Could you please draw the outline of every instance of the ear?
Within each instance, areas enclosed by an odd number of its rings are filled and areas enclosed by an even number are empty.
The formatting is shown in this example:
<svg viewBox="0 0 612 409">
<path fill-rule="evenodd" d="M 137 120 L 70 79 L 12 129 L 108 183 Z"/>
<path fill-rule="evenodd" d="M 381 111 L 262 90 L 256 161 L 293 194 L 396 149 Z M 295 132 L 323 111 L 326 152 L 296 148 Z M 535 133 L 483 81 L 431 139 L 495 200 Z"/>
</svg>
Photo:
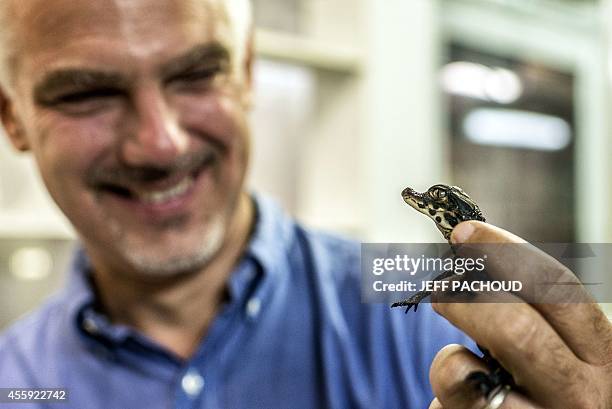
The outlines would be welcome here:
<svg viewBox="0 0 612 409">
<path fill-rule="evenodd" d="M 252 88 L 253 80 L 253 73 L 255 38 L 254 29 L 251 27 L 247 42 L 245 54 L 245 62 L 244 60 L 245 68 L 244 66 L 246 79 L 249 88 Z"/>
<path fill-rule="evenodd" d="M 20 151 L 26 151 L 30 150 L 30 147 L 22 127 L 19 123 L 19 121 L 15 113 L 14 103 L 4 90 L 0 88 L 0 119 L 9 138 L 16 149 Z"/>
</svg>

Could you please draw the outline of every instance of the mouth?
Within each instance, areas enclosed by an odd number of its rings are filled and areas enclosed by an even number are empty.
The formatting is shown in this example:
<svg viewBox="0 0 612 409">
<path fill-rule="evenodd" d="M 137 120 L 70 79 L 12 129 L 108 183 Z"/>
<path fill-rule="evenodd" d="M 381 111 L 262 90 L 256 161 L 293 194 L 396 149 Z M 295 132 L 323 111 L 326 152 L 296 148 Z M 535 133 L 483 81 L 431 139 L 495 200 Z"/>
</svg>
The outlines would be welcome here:
<svg viewBox="0 0 612 409">
<path fill-rule="evenodd" d="M 215 160 L 215 155 L 209 154 L 195 169 L 168 174 L 158 178 L 154 181 L 115 182 L 104 182 L 97 185 L 96 189 L 103 194 L 122 204 L 131 206 L 151 216 L 165 216 L 185 210 L 200 182 L 210 171 Z"/>
<path fill-rule="evenodd" d="M 426 206 L 421 194 L 418 192 L 408 187 L 402 191 L 402 197 L 405 202 L 412 207 L 418 210 L 425 209 Z"/>
<path fill-rule="evenodd" d="M 183 195 L 195 184 L 195 180 L 199 171 L 194 174 L 190 174 L 182 177 L 177 181 L 163 183 L 169 187 L 163 188 L 148 188 L 141 186 L 128 187 L 124 186 L 109 184 L 103 184 L 98 187 L 102 191 L 126 199 L 134 200 L 146 204 L 152 204 L 152 205 L 164 203 L 177 198 Z"/>
</svg>

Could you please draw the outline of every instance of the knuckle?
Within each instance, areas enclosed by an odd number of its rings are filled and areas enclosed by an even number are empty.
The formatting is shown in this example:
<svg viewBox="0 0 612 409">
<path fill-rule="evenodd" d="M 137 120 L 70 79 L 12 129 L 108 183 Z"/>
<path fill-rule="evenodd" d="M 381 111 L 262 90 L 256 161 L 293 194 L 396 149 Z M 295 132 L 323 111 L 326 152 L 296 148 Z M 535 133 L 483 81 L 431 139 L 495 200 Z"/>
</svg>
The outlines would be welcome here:
<svg viewBox="0 0 612 409">
<path fill-rule="evenodd" d="M 593 367 L 584 367 L 578 370 L 574 367 L 572 372 L 574 375 L 570 387 L 573 391 L 572 397 L 573 395 L 576 401 L 571 404 L 578 409 L 587 409 L 589 408 L 604 409 L 612 407 L 605 403 L 605 392 L 602 387 L 601 383 L 596 381 L 602 379 L 601 374 L 593 370 Z"/>
<path fill-rule="evenodd" d="M 524 356 L 528 359 L 532 359 L 540 348 L 541 340 L 539 336 L 540 332 L 539 327 L 539 322 L 529 313 L 523 307 L 514 312 L 511 316 L 505 315 L 503 324 L 497 327 L 501 332 L 493 335 L 509 342 L 508 348 L 513 352 Z"/>
</svg>

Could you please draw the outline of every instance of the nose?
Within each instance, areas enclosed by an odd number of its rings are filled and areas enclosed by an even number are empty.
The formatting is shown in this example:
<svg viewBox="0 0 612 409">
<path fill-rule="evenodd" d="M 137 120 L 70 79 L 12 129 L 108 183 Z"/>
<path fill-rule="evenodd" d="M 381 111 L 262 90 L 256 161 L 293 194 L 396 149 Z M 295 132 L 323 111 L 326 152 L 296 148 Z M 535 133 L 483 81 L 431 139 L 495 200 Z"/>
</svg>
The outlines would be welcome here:
<svg viewBox="0 0 612 409">
<path fill-rule="evenodd" d="M 412 188 L 408 187 L 407 187 L 401 192 L 402 197 L 408 197 L 413 196 L 415 192 Z"/>
<path fill-rule="evenodd" d="M 134 95 L 132 115 L 127 124 L 126 136 L 121 145 L 121 158 L 126 165 L 137 167 L 163 167 L 171 165 L 187 151 L 189 140 L 188 134 L 181 127 L 177 115 L 168 105 L 162 93 L 156 90 L 143 90 Z"/>
</svg>

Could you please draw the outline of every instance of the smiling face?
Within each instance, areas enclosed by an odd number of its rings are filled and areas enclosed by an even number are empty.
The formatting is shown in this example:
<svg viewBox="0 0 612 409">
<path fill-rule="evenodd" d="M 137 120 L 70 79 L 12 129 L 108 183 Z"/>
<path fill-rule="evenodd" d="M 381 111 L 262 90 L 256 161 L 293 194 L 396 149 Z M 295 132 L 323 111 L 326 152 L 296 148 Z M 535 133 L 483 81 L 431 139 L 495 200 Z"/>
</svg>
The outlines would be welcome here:
<svg viewBox="0 0 612 409">
<path fill-rule="evenodd" d="M 225 236 L 237 214 L 249 152 L 248 117 L 250 60 L 242 58 L 244 46 L 238 39 L 235 15 L 224 0 L 29 0 L 11 3 L 10 15 L 16 41 L 11 89 L 4 104 L 3 119 L 7 131 L 18 148 L 32 151 L 49 192 L 76 228 L 93 258 L 103 259 L 117 269 L 147 274 L 173 274 L 201 268 L 222 246 Z"/>
</svg>

